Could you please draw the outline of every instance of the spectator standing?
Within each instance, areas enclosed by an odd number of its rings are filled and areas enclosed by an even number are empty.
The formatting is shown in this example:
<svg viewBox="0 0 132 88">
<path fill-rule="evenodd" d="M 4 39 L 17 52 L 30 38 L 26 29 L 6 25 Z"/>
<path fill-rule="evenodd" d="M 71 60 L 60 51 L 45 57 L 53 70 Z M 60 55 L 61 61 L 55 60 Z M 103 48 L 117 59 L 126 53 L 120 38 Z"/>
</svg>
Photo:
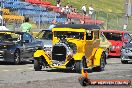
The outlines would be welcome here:
<svg viewBox="0 0 132 88">
<path fill-rule="evenodd" d="M 55 19 L 53 21 L 52 19 L 52 24 L 50 25 L 48 29 L 53 30 L 51 29 L 55 27 L 57 23 Z"/>
<path fill-rule="evenodd" d="M 60 7 L 60 4 L 57 4 L 57 7 Z"/>
<path fill-rule="evenodd" d="M 62 6 L 61 5 L 61 1 L 60 0 L 56 0 L 57 6 L 58 7 Z"/>
<path fill-rule="evenodd" d="M 27 17 L 25 17 L 24 23 L 21 24 L 20 28 L 22 32 L 27 32 L 31 34 L 32 34 L 32 24 L 29 23 L 29 18 Z"/>
<path fill-rule="evenodd" d="M 127 30 L 127 24 L 124 24 L 123 26 L 123 30 Z"/>
<path fill-rule="evenodd" d="M 89 14 L 91 17 L 94 11 L 94 9 L 92 5 L 90 5 L 89 10 Z"/>
<path fill-rule="evenodd" d="M 69 11 L 69 3 L 67 3 L 66 8 L 66 12 L 68 15 Z"/>
<path fill-rule="evenodd" d="M 62 2 L 60 0 L 56 0 L 57 5 L 58 4 Z"/>
<path fill-rule="evenodd" d="M 82 11 L 85 16 L 86 14 L 86 5 L 85 3 L 82 7 Z"/>
<path fill-rule="evenodd" d="M 66 13 L 66 8 L 65 7 L 67 6 L 65 6 L 61 8 L 61 12 L 64 13 Z"/>
</svg>

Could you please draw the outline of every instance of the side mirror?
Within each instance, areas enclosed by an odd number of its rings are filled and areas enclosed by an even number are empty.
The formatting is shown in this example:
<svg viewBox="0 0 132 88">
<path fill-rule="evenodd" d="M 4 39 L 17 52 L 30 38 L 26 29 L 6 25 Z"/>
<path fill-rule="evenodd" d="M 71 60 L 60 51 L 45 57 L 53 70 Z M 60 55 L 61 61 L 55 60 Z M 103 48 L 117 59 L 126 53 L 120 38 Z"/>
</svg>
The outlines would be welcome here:
<svg viewBox="0 0 132 88">
<path fill-rule="evenodd" d="M 126 43 L 128 42 L 128 39 L 124 39 L 123 42 Z"/>
<path fill-rule="evenodd" d="M 29 43 L 29 40 L 25 40 L 25 41 L 22 42 L 24 43 Z"/>
</svg>

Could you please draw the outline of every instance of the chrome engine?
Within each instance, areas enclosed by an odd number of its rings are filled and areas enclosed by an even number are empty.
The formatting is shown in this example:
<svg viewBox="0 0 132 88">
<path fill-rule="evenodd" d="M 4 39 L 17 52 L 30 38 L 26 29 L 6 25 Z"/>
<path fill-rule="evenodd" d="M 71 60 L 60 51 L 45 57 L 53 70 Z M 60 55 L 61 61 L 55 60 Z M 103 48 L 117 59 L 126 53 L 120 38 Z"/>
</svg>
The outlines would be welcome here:
<svg viewBox="0 0 132 88">
<path fill-rule="evenodd" d="M 56 43 L 53 47 L 52 52 L 52 58 L 53 62 L 57 62 L 55 61 L 63 63 L 66 61 L 66 56 L 73 56 L 74 53 L 75 55 L 77 48 L 76 50 L 76 45 L 72 43 L 68 42 L 60 42 Z"/>
</svg>

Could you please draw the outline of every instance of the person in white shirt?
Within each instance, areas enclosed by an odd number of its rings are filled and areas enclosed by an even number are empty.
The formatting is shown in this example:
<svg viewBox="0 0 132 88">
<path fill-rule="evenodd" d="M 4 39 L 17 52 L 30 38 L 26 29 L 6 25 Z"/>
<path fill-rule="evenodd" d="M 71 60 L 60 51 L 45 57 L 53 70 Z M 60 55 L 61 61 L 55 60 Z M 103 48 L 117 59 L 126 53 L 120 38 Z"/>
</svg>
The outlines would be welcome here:
<svg viewBox="0 0 132 88">
<path fill-rule="evenodd" d="M 92 5 L 90 5 L 89 10 L 89 15 L 92 15 L 94 11 L 94 7 L 93 9 Z"/>
<path fill-rule="evenodd" d="M 82 7 L 82 11 L 85 16 L 86 14 L 86 5 L 85 3 Z"/>
<path fill-rule="evenodd" d="M 57 7 L 60 7 L 60 4 L 57 4 Z"/>
<path fill-rule="evenodd" d="M 65 7 L 66 10 L 67 15 L 69 12 L 69 3 L 67 3 L 66 8 Z"/>
</svg>

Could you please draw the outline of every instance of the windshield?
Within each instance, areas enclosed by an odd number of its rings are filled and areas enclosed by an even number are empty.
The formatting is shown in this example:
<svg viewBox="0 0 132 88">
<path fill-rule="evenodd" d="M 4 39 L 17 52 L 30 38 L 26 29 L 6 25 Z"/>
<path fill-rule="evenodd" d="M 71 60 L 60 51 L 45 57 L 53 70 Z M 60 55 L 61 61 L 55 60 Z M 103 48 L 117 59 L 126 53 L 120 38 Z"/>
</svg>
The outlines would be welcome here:
<svg viewBox="0 0 132 88">
<path fill-rule="evenodd" d="M 109 40 L 122 41 L 122 34 L 118 33 L 106 32 L 103 33 L 107 39 L 108 40 Z"/>
<path fill-rule="evenodd" d="M 20 34 L 12 33 L 0 33 L 0 42 L 16 42 L 20 41 L 20 37 L 21 39 L 20 35 L 21 36 Z"/>
<path fill-rule="evenodd" d="M 84 33 L 82 32 L 77 32 L 63 31 L 56 31 L 58 32 L 54 32 L 54 36 L 60 38 L 70 38 L 79 39 L 83 40 L 84 38 Z"/>
<path fill-rule="evenodd" d="M 45 31 L 41 31 L 36 37 L 40 39 L 52 40 L 52 31 L 48 30 L 43 30 Z"/>
</svg>

